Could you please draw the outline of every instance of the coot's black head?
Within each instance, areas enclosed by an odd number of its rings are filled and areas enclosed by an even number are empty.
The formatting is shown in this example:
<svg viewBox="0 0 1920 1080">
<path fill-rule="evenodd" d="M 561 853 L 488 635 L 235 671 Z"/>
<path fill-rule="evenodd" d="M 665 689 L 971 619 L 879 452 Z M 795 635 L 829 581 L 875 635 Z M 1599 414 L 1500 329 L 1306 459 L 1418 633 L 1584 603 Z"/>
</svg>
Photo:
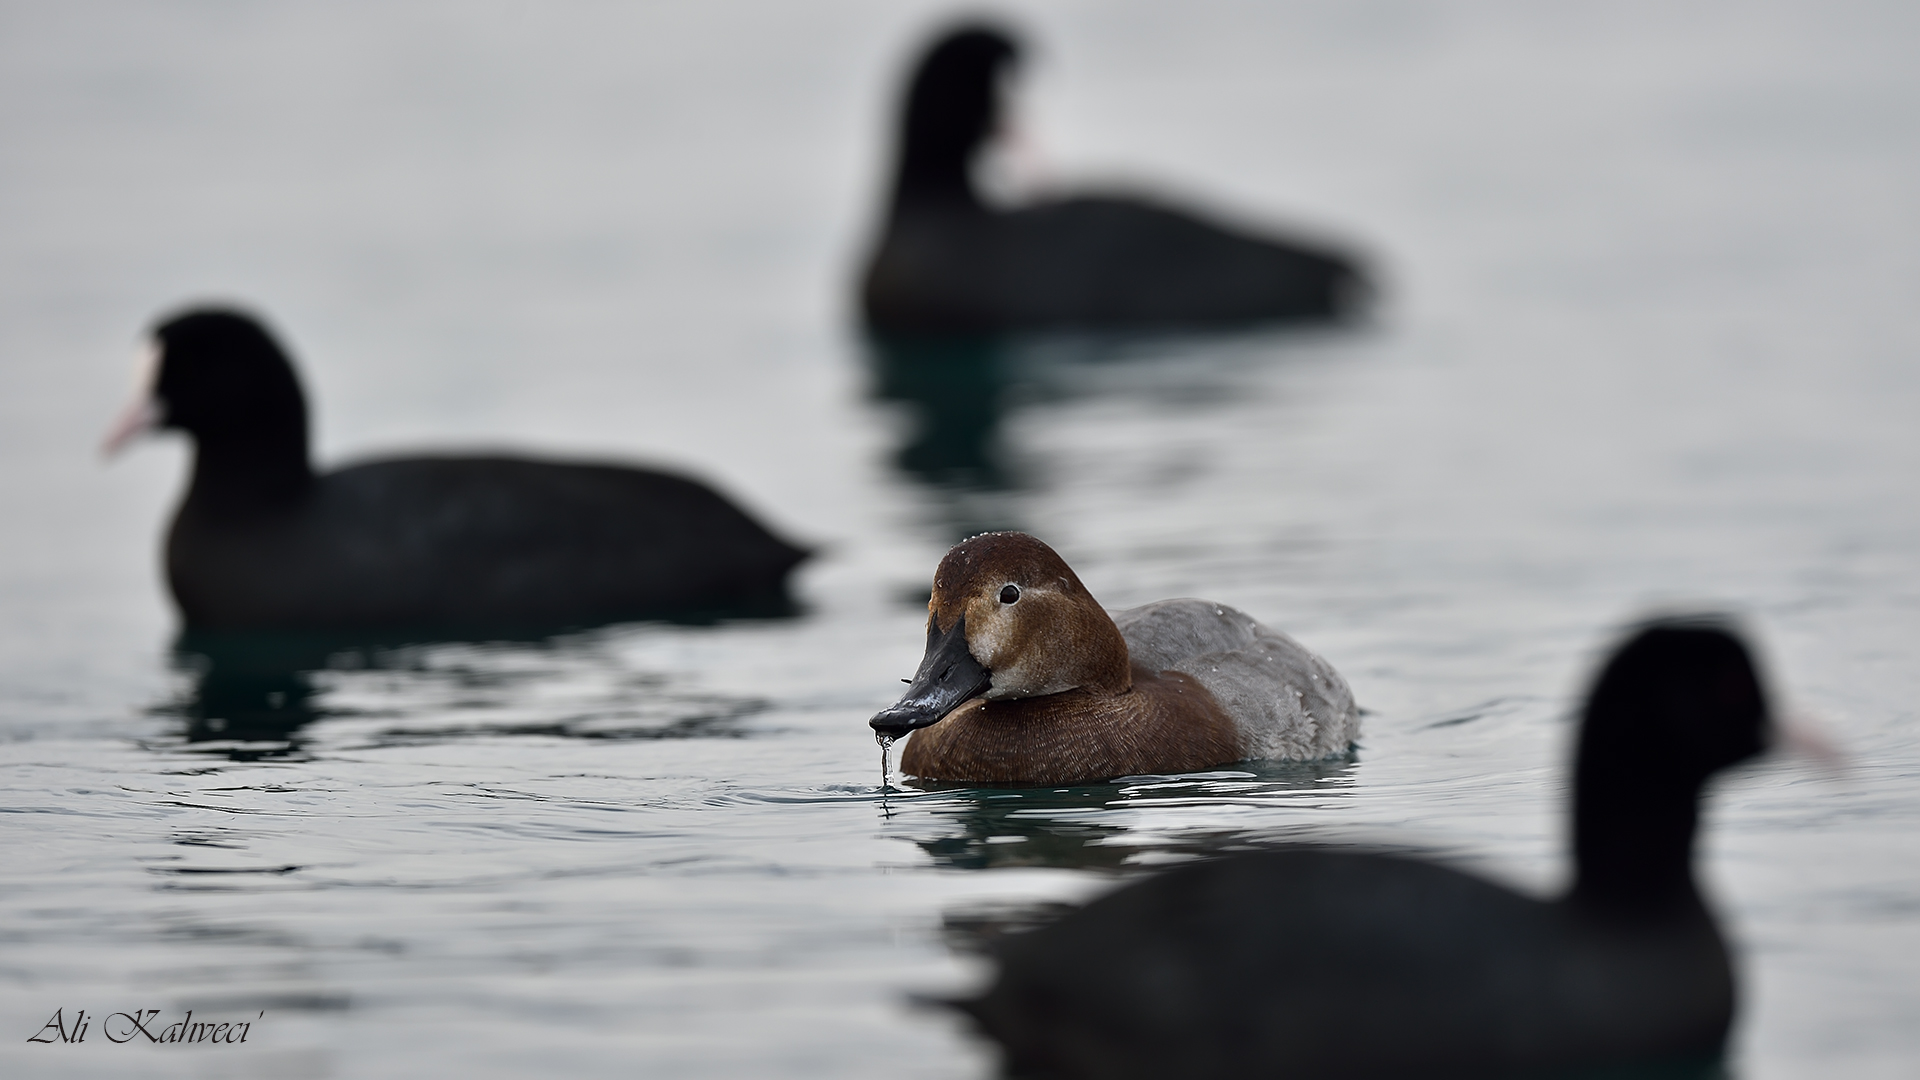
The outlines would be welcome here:
<svg viewBox="0 0 1920 1080">
<path fill-rule="evenodd" d="M 901 137 L 900 194 L 927 192 L 971 195 L 967 169 L 976 150 L 993 132 L 999 120 L 999 82 L 1002 71 L 1018 59 L 1019 47 L 1008 33 L 988 25 L 965 25 L 946 32 L 928 49 L 916 69 L 907 94 Z"/>
<path fill-rule="evenodd" d="M 267 438 L 279 443 L 295 435 L 303 449 L 306 443 L 307 404 L 297 376 L 283 349 L 257 320 L 237 311 L 198 308 L 164 320 L 152 332 L 160 357 L 152 393 L 160 426 L 188 431 L 201 441 Z"/>
<path fill-rule="evenodd" d="M 110 455 L 145 430 L 169 427 L 190 433 L 196 445 L 194 470 L 183 512 L 233 514 L 278 508 L 308 492 L 314 476 L 308 457 L 308 421 L 305 397 L 290 361 L 267 331 L 250 316 L 229 310 L 195 309 L 161 321 L 152 332 L 157 354 L 153 381 L 112 430 L 104 447 Z"/>
<path fill-rule="evenodd" d="M 1758 754 L 1766 746 L 1770 725 L 1766 696 L 1746 646 L 1723 624 L 1703 619 L 1661 621 L 1644 626 L 1620 646 L 1602 670 L 1588 700 L 1580 747 L 1581 757 L 1629 763 L 1633 769 L 1699 783 L 1716 771 Z"/>
<path fill-rule="evenodd" d="M 1771 735 L 1770 709 L 1755 664 L 1743 642 L 1725 624 L 1704 618 L 1653 622 L 1634 632 L 1606 663 L 1588 697 L 1575 768 L 1574 846 L 1578 872 L 1575 895 L 1614 911 L 1667 910 L 1695 895 L 1690 868 L 1701 790 L 1711 774 L 1761 753 Z"/>
</svg>

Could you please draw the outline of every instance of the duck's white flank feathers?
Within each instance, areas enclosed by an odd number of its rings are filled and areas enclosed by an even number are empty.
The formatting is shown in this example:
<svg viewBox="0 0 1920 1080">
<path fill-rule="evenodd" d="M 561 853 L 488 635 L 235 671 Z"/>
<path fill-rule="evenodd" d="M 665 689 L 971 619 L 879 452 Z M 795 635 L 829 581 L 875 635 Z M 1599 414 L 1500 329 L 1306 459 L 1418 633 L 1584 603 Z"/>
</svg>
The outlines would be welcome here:
<svg viewBox="0 0 1920 1080">
<path fill-rule="evenodd" d="M 1359 735 L 1359 716 L 1350 688 L 1330 664 L 1291 638 L 1226 605 L 1188 598 L 1162 601 L 1111 613 L 1127 644 L 1132 661 L 1155 671 L 1172 670 L 1188 674 L 1203 685 L 1240 727 L 1254 758 L 1309 760 L 1345 753 Z"/>
</svg>

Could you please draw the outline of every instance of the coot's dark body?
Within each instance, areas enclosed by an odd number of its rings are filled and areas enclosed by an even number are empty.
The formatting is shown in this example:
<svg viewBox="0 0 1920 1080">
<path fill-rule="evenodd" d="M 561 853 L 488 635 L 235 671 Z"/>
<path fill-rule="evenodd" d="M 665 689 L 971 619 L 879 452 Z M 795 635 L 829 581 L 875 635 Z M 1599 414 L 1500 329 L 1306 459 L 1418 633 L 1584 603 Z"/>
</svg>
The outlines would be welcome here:
<svg viewBox="0 0 1920 1080">
<path fill-rule="evenodd" d="M 1338 256 L 1234 234 L 1184 212 L 1141 201 L 1096 197 L 1082 197 L 1008 210 L 909 208 L 896 214 L 870 265 L 863 296 L 870 326 L 884 332 L 916 334 L 1088 328 L 1159 328 L 1337 316 L 1358 295 L 1359 279 Z"/>
<path fill-rule="evenodd" d="M 201 310 L 170 320 L 155 331 L 162 350 L 154 394 L 158 423 L 187 431 L 196 441 L 194 476 L 168 536 L 166 556 L 170 587 L 188 627 L 303 629 L 518 629 L 664 615 L 768 609 L 784 600 L 784 578 L 807 553 L 775 537 L 719 494 L 692 479 L 618 465 L 559 463 L 500 456 L 401 458 L 316 474 L 308 463 L 306 406 L 297 378 L 277 344 L 250 318 L 230 312 Z"/>
<path fill-rule="evenodd" d="M 1720 1056 L 1735 1001 L 1726 949 L 1705 910 L 1696 903 L 1646 919 L 1620 919 L 1572 904 L 1535 900 L 1443 866 L 1362 852 L 1299 848 L 1195 864 L 1110 895 L 1045 931 L 1010 939 L 1002 956 L 1003 976 L 985 996 L 964 1006 L 1005 1048 L 1013 1075 L 1086 1078 L 1236 1077 L 1355 1078 L 1558 1076 L 1570 1068 L 1626 1062 L 1708 1065 Z"/>
<path fill-rule="evenodd" d="M 580 623 L 777 603 L 787 571 L 803 557 L 713 491 L 689 479 L 623 466 L 545 462 L 503 457 L 423 457 L 370 462 L 315 477 L 303 498 L 246 512 L 224 513 L 187 499 L 173 523 L 166 546 L 169 584 L 188 625 L 198 627 L 508 626 Z"/>
<path fill-rule="evenodd" d="M 996 79 L 1017 54 L 1012 40 L 1000 31 L 976 26 L 947 34 L 926 54 L 909 88 L 901 137 L 901 158 L 882 235 L 870 257 L 862 284 L 863 311 L 870 329 L 889 334 L 953 334 L 1065 328 L 1145 328 L 1336 317 L 1364 297 L 1366 284 L 1356 260 L 1329 248 L 1238 231 L 1153 201 L 1116 197 L 1076 197 L 1005 209 L 986 205 L 974 188 L 970 173 L 974 156 L 997 122 Z"/>
<path fill-rule="evenodd" d="M 1192 864 L 1116 892 L 1041 930 L 1010 938 L 1001 948 L 998 978 L 983 995 L 957 1004 L 1004 1046 L 1010 1073 L 1038 1077 L 1494 1078 L 1615 1075 L 1710 1076 L 1721 1056 L 1736 1004 L 1729 952 L 1693 882 L 1691 856 L 1700 788 L 1712 773 L 1759 752 L 1768 725 L 1764 697 L 1743 646 L 1724 629 L 1696 622 L 1667 622 L 1643 630 L 1613 657 L 1590 696 L 1575 775 L 1575 886 L 1560 899 L 1537 900 L 1451 868 L 1406 856 L 1304 845 Z"/>
</svg>

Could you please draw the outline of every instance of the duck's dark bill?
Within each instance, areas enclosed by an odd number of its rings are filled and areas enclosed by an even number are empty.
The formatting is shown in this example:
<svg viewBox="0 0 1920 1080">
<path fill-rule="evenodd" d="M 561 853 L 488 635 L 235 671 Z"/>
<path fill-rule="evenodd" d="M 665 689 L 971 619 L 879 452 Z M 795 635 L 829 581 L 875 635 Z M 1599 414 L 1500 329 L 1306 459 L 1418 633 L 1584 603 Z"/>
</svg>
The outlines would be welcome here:
<svg viewBox="0 0 1920 1080">
<path fill-rule="evenodd" d="M 937 622 L 930 619 L 925 655 L 914 679 L 901 699 L 872 718 L 869 724 L 880 734 L 897 736 L 936 722 L 964 702 L 985 692 L 991 686 L 991 675 L 971 654 L 967 646 L 963 615 L 943 634 L 937 628 Z"/>
</svg>

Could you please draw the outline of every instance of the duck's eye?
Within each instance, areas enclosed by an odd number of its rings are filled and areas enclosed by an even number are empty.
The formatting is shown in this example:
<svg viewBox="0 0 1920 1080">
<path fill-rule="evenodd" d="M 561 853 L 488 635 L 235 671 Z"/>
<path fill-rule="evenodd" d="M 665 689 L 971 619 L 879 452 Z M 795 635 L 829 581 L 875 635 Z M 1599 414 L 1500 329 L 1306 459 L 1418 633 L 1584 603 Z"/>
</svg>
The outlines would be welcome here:
<svg viewBox="0 0 1920 1080">
<path fill-rule="evenodd" d="M 999 601 L 1003 604 L 1009 605 L 1015 603 L 1020 597 L 1020 590 L 1016 585 L 1008 584 L 1003 587 L 999 594 Z"/>
</svg>

